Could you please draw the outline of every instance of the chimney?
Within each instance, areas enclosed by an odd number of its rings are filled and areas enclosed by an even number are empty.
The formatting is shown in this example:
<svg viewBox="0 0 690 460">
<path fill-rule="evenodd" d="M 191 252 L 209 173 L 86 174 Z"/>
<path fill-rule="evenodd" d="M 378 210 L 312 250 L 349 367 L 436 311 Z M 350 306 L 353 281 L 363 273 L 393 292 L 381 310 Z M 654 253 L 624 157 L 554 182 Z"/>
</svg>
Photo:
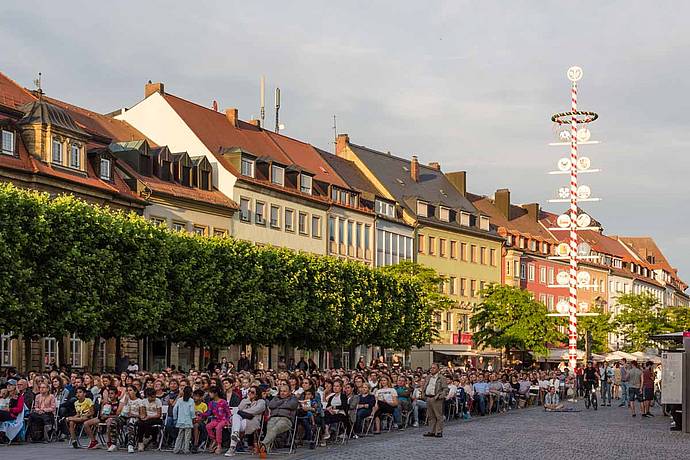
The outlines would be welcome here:
<svg viewBox="0 0 690 460">
<path fill-rule="evenodd" d="M 440 163 L 436 162 L 430 162 L 428 165 L 429 167 L 438 171 L 441 171 L 441 167 Z"/>
<path fill-rule="evenodd" d="M 249 119 L 249 124 L 250 124 L 256 127 L 260 127 L 261 125 L 261 121 L 258 119 L 251 119 L 250 121 Z"/>
<path fill-rule="evenodd" d="M 412 179 L 416 182 L 420 181 L 419 180 L 419 164 L 418 159 L 416 155 L 413 155 L 411 160 L 410 167 L 410 175 Z"/>
<path fill-rule="evenodd" d="M 510 220 L 510 190 L 506 188 L 496 190 L 494 197 L 494 204 L 499 211 L 506 219 Z"/>
<path fill-rule="evenodd" d="M 531 203 L 529 204 L 525 204 L 521 205 L 522 208 L 526 210 L 528 215 L 533 221 L 537 222 L 539 221 L 540 205 L 537 203 Z"/>
<path fill-rule="evenodd" d="M 239 124 L 238 112 L 238 108 L 227 108 L 225 112 L 228 120 L 233 127 L 237 128 Z"/>
<path fill-rule="evenodd" d="M 456 188 L 461 195 L 466 196 L 466 171 L 460 171 L 458 172 L 451 172 L 445 174 L 450 183 Z"/>
<path fill-rule="evenodd" d="M 146 98 L 155 93 L 160 93 L 161 95 L 165 94 L 164 89 L 164 85 L 162 82 L 152 83 L 150 79 L 147 84 L 145 86 L 145 98 Z"/>
<path fill-rule="evenodd" d="M 349 143 L 349 135 L 347 134 L 338 134 L 336 140 L 336 155 L 339 156 L 343 156 L 342 153 Z"/>
</svg>

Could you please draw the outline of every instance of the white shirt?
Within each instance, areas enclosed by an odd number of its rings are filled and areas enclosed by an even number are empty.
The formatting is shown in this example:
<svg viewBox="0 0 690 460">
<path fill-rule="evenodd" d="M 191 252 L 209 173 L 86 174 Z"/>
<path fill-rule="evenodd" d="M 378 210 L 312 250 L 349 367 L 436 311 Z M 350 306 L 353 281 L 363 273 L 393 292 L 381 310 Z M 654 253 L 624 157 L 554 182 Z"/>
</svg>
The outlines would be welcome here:
<svg viewBox="0 0 690 460">
<path fill-rule="evenodd" d="M 435 390 L 437 379 L 438 381 L 439 374 L 430 377 L 429 381 L 425 390 L 425 395 L 428 396 L 435 396 Z"/>
</svg>

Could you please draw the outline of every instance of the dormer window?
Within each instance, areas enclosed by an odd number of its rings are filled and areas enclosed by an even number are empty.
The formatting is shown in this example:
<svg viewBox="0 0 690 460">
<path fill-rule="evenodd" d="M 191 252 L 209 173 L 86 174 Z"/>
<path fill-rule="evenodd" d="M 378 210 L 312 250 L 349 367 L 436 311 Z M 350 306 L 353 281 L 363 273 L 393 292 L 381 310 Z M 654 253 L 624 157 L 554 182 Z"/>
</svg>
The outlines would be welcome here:
<svg viewBox="0 0 690 460">
<path fill-rule="evenodd" d="M 439 213 L 439 217 L 441 221 L 448 222 L 450 222 L 450 209 L 445 207 L 440 207 Z"/>
<path fill-rule="evenodd" d="M 171 181 L 172 179 L 172 174 L 171 176 L 172 169 L 172 165 L 171 161 L 163 160 L 161 166 L 161 179 L 165 181 Z"/>
<path fill-rule="evenodd" d="M 100 163 L 100 178 L 104 180 L 111 180 L 111 160 L 106 158 L 101 158 Z"/>
<path fill-rule="evenodd" d="M 254 160 L 252 160 L 248 158 L 242 158 L 241 163 L 241 174 L 244 176 L 251 177 L 255 177 L 254 174 L 254 170 L 255 164 Z"/>
<path fill-rule="evenodd" d="M 200 175 L 201 177 L 201 181 L 200 188 L 204 190 L 211 190 L 211 182 L 210 171 L 201 171 Z"/>
<path fill-rule="evenodd" d="M 62 142 L 55 136 L 52 141 L 52 163 L 62 164 L 63 162 Z"/>
<path fill-rule="evenodd" d="M 300 178 L 300 189 L 302 193 L 310 194 L 311 196 L 312 192 L 312 177 L 301 173 Z"/>
<path fill-rule="evenodd" d="M 461 211 L 460 216 L 460 224 L 463 226 L 470 226 L 470 214 L 466 212 Z"/>
<path fill-rule="evenodd" d="M 420 217 L 428 217 L 428 203 L 421 201 L 417 201 L 417 215 Z"/>
<path fill-rule="evenodd" d="M 284 186 L 284 168 L 280 166 L 275 165 L 271 165 L 271 182 L 278 185 Z"/>
<path fill-rule="evenodd" d="M 81 165 L 81 146 L 75 143 L 72 143 L 70 151 L 70 167 L 72 168 L 79 169 Z"/>
<path fill-rule="evenodd" d="M 488 231 L 490 228 L 490 221 L 488 217 L 486 216 L 480 216 L 479 221 L 479 225 L 480 229 Z"/>
<path fill-rule="evenodd" d="M 6 130 L 2 129 L 2 154 L 15 155 L 15 132 Z"/>
<path fill-rule="evenodd" d="M 534 240 L 530 240 L 530 250 L 532 251 L 536 251 L 537 249 L 537 242 Z"/>
<path fill-rule="evenodd" d="M 393 204 L 380 200 L 376 200 L 376 212 L 382 215 L 393 218 L 395 217 L 395 207 Z"/>
</svg>

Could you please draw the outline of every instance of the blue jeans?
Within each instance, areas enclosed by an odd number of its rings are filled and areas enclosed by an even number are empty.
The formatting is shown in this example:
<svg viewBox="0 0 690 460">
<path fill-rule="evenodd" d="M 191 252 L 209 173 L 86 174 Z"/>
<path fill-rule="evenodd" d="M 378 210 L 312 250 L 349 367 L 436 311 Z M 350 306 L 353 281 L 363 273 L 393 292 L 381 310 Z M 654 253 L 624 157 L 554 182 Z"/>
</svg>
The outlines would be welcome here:
<svg viewBox="0 0 690 460">
<path fill-rule="evenodd" d="M 622 398 L 621 404 L 626 405 L 627 405 L 628 401 L 628 391 L 629 385 L 628 387 L 628 382 L 621 382 L 620 386 L 621 388 Z"/>
<path fill-rule="evenodd" d="M 606 403 L 611 404 L 612 390 L 611 382 L 610 382 L 603 380 L 601 382 L 600 394 L 601 396 L 601 403 L 604 404 Z"/>
<path fill-rule="evenodd" d="M 474 398 L 476 403 L 478 404 L 478 412 L 482 415 L 486 415 L 487 395 L 477 394 L 476 394 Z"/>
</svg>

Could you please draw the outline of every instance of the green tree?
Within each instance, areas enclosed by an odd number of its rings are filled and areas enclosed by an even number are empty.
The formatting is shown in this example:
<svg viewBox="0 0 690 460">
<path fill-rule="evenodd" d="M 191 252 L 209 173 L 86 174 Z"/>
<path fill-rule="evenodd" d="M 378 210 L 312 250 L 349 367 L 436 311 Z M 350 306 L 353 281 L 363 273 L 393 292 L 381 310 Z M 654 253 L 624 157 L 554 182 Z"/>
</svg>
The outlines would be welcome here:
<svg viewBox="0 0 690 460">
<path fill-rule="evenodd" d="M 614 330 L 614 325 L 611 320 L 611 314 L 604 311 L 602 307 L 595 307 L 589 312 L 599 314 L 596 316 L 577 316 L 578 336 L 578 348 L 582 349 L 586 349 L 587 333 L 591 341 L 589 345 L 590 352 L 599 353 L 604 353 L 608 352 L 608 334 Z"/>
<path fill-rule="evenodd" d="M 482 300 L 475 308 L 470 322 L 473 328 L 479 329 L 473 336 L 474 342 L 479 345 L 508 350 L 515 348 L 525 351 L 532 351 L 535 355 L 543 356 L 548 353 L 547 344 L 561 340 L 563 335 L 558 332 L 558 323 L 555 318 L 547 316 L 547 308 L 542 304 L 534 299 L 531 293 L 515 287 L 495 284 L 491 284 L 481 292 Z"/>
<path fill-rule="evenodd" d="M 668 321 L 668 327 L 670 332 L 686 331 L 690 329 L 690 308 L 683 306 L 670 306 L 665 308 Z"/>
<path fill-rule="evenodd" d="M 615 325 L 625 342 L 624 351 L 641 351 L 653 345 L 653 341 L 649 338 L 653 335 L 669 331 L 673 328 L 669 324 L 668 312 L 660 307 L 657 298 L 649 293 L 636 294 L 630 293 L 619 296 L 617 300 L 621 310 L 615 318 Z"/>
</svg>

